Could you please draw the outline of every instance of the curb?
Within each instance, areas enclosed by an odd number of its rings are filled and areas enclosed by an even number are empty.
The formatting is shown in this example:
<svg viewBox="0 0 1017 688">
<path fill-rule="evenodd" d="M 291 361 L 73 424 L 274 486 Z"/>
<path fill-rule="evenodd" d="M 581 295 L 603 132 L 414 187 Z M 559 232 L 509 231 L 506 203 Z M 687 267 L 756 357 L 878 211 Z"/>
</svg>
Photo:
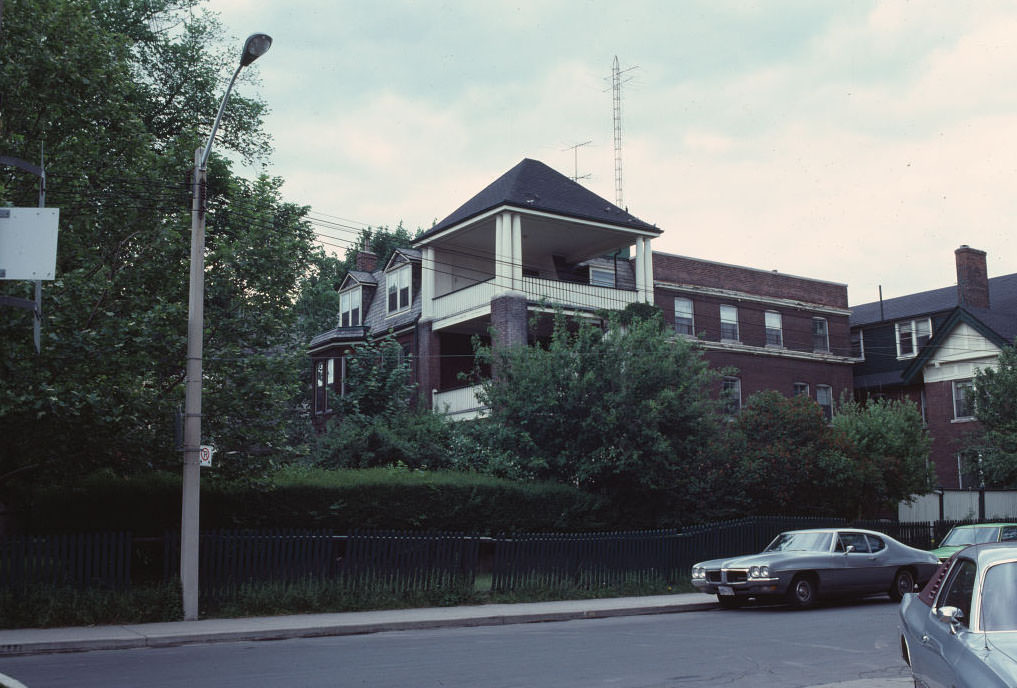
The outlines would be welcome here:
<svg viewBox="0 0 1017 688">
<path fill-rule="evenodd" d="M 40 629 L 0 632 L 0 656 L 164 647 L 199 643 L 278 640 L 300 638 L 329 637 L 424 629 L 491 626 L 691 612 L 718 609 L 717 603 L 711 601 L 652 605 L 537 611 L 520 609 L 519 613 L 483 614 L 483 607 L 405 610 L 247 619 L 222 619 L 94 628 Z M 12 642 L 14 634 L 23 636 Z"/>
</svg>

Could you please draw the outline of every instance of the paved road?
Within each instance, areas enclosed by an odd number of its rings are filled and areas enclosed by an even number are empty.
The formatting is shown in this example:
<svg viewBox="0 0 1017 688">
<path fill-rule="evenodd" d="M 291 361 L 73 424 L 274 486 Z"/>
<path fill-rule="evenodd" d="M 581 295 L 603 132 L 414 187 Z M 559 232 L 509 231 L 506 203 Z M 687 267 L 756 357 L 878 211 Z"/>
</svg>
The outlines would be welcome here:
<svg viewBox="0 0 1017 688">
<path fill-rule="evenodd" d="M 548 623 L 411 630 L 339 637 L 294 639 L 266 642 L 226 642 L 198 645 L 0 658 L 0 672 L 23 682 L 29 688 L 116 688 L 289 686 L 326 687 L 340 686 L 476 688 L 556 687 L 667 688 L 730 686 L 737 688 L 799 688 L 823 686 L 842 688 L 904 688 L 911 685 L 897 651 L 895 605 L 881 600 L 826 607 L 803 612 L 772 608 L 616 617 Z"/>
</svg>

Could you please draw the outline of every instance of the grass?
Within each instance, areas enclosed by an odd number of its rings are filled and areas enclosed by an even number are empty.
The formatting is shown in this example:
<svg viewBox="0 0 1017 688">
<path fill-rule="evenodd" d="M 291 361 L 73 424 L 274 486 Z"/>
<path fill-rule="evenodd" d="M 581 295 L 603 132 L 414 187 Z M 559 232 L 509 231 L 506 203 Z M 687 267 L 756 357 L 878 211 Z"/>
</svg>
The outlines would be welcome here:
<svg viewBox="0 0 1017 688">
<path fill-rule="evenodd" d="M 245 585 L 222 597 L 202 596 L 200 615 L 204 618 L 221 618 L 357 611 L 496 603 L 515 603 L 680 593 L 694 591 L 689 581 L 631 582 L 616 586 L 551 588 L 534 586 L 503 592 L 493 592 L 491 574 L 481 574 L 472 585 L 452 585 L 433 590 L 401 592 L 382 585 L 352 588 L 337 582 L 308 579 L 294 583 L 265 583 Z M 182 616 L 179 585 L 173 584 L 138 586 L 126 591 L 90 590 L 38 585 L 15 591 L 0 591 L 0 628 L 18 628 L 128 624 L 180 620 Z"/>
</svg>

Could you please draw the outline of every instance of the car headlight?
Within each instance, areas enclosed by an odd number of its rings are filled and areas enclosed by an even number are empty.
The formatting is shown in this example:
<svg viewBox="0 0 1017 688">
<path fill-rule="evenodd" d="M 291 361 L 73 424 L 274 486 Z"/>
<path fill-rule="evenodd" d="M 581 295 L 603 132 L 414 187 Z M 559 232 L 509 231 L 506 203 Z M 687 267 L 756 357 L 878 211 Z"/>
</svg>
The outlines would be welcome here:
<svg viewBox="0 0 1017 688">
<path fill-rule="evenodd" d="M 705 579 L 706 575 L 705 567 L 694 566 L 692 570 L 692 579 Z"/>
<path fill-rule="evenodd" d="M 761 566 L 752 566 L 749 570 L 749 578 L 768 578 L 770 574 L 769 567 L 765 565 Z"/>
</svg>

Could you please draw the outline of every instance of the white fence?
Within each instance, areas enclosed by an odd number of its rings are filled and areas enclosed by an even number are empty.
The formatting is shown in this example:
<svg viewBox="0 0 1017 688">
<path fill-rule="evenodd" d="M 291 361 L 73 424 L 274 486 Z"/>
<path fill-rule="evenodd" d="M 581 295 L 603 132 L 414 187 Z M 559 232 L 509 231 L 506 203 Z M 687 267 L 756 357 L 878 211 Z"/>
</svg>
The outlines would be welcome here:
<svg viewBox="0 0 1017 688">
<path fill-rule="evenodd" d="M 898 509 L 898 519 L 903 522 L 924 522 L 940 520 L 969 520 L 973 521 L 1011 519 L 1017 519 L 1017 490 L 958 490 L 948 489 L 943 491 L 915 497 L 912 503 L 901 502 Z"/>
</svg>

